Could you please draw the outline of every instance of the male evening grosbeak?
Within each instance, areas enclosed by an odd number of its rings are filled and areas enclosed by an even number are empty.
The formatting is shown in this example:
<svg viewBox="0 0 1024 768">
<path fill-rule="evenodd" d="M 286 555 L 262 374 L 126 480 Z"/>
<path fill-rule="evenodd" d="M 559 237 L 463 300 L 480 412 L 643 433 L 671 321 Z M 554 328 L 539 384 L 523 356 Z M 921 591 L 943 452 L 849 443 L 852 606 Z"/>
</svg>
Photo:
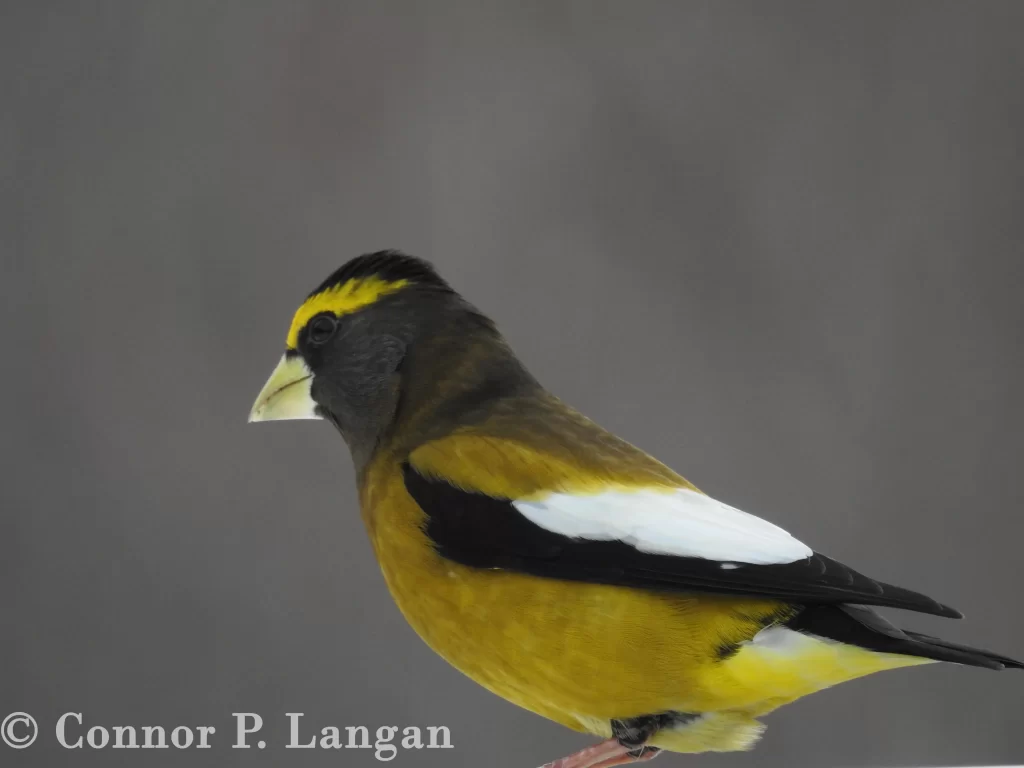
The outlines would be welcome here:
<svg viewBox="0 0 1024 768">
<path fill-rule="evenodd" d="M 799 697 L 880 670 L 940 661 L 997 669 L 1024 666 L 1019 661 L 895 627 L 867 606 L 886 606 L 959 619 L 959 612 L 913 591 L 875 581 L 813 550 L 771 523 L 714 500 L 657 460 L 574 411 L 543 388 L 517 358 L 490 320 L 455 292 L 425 261 L 388 250 L 351 259 L 311 293 L 292 319 L 283 357 L 256 401 L 249 420 L 320 418 L 333 424 L 347 443 L 356 467 L 362 517 L 391 594 L 407 620 L 432 649 L 484 687 L 521 706 L 573 729 L 605 738 L 602 743 L 550 764 L 546 768 L 602 768 L 649 760 L 664 750 L 687 752 L 744 750 L 752 746 L 764 729 L 758 718 Z"/>
</svg>

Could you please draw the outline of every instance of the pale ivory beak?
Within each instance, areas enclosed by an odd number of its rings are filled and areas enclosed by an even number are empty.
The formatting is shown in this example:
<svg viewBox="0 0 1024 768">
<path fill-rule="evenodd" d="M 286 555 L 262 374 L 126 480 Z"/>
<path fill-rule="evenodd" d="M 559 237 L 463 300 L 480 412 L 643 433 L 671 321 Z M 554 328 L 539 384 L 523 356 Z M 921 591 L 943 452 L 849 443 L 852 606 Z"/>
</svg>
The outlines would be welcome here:
<svg viewBox="0 0 1024 768">
<path fill-rule="evenodd" d="M 301 419 L 317 419 L 322 418 L 315 412 L 316 404 L 311 395 L 312 373 L 300 356 L 283 356 L 257 398 L 249 416 L 249 422 Z"/>
</svg>

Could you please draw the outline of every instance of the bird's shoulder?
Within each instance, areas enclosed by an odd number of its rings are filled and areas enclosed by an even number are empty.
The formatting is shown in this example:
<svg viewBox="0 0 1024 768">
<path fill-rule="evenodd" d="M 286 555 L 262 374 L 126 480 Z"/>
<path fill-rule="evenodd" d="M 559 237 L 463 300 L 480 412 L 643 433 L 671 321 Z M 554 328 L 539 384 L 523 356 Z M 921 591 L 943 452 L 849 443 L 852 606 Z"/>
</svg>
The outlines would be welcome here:
<svg viewBox="0 0 1024 768">
<path fill-rule="evenodd" d="M 408 456 L 409 465 L 426 477 L 444 480 L 462 489 L 505 499 L 532 499 L 552 492 L 590 494 L 605 490 L 680 489 L 697 490 L 687 480 L 651 455 L 607 430 L 553 396 L 512 398 L 496 405 L 480 422 L 462 426 L 445 435 L 419 445 Z"/>
</svg>

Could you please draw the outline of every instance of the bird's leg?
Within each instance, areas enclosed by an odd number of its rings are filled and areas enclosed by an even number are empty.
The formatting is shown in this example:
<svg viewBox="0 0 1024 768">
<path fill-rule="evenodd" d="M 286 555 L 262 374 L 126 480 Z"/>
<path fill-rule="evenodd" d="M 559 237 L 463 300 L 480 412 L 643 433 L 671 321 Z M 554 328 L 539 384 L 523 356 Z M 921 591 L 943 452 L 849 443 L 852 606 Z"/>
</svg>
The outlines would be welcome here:
<svg viewBox="0 0 1024 768">
<path fill-rule="evenodd" d="M 662 727 L 668 727 L 694 719 L 696 715 L 674 712 L 666 712 L 661 714 L 610 720 L 612 738 L 563 758 L 547 764 L 541 768 L 607 768 L 652 760 L 661 752 L 660 748 L 645 745 Z"/>
<path fill-rule="evenodd" d="M 635 747 L 621 744 L 616 738 L 611 738 L 593 746 L 584 749 L 565 757 L 546 764 L 541 768 L 603 768 L 610 765 L 621 765 L 621 762 L 612 762 L 628 756 L 630 752 L 635 750 Z M 627 762 L 632 762 L 633 758 L 629 758 Z"/>
<path fill-rule="evenodd" d="M 644 762 L 651 760 L 661 754 L 662 750 L 656 747 L 642 747 L 639 749 L 634 749 L 625 755 L 599 763 L 590 768 L 614 768 L 614 766 L 619 766 Z"/>
<path fill-rule="evenodd" d="M 662 752 L 659 748 L 646 746 L 624 745 L 616 739 L 612 738 L 563 758 L 546 764 L 541 768 L 613 768 L 617 766 L 649 761 Z"/>
</svg>

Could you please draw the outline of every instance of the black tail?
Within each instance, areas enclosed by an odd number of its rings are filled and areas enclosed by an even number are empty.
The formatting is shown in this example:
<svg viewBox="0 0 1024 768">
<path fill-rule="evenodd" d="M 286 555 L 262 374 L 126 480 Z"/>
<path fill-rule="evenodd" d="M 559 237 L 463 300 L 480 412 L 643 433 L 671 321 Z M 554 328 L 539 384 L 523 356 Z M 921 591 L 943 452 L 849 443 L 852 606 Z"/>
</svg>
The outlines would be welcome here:
<svg viewBox="0 0 1024 768">
<path fill-rule="evenodd" d="M 911 631 L 900 630 L 872 610 L 863 606 L 844 604 L 809 605 L 786 624 L 788 628 L 880 652 L 902 654 L 941 661 L 993 669 L 1015 668 L 1024 670 L 1024 662 L 982 650 L 961 645 Z"/>
</svg>

